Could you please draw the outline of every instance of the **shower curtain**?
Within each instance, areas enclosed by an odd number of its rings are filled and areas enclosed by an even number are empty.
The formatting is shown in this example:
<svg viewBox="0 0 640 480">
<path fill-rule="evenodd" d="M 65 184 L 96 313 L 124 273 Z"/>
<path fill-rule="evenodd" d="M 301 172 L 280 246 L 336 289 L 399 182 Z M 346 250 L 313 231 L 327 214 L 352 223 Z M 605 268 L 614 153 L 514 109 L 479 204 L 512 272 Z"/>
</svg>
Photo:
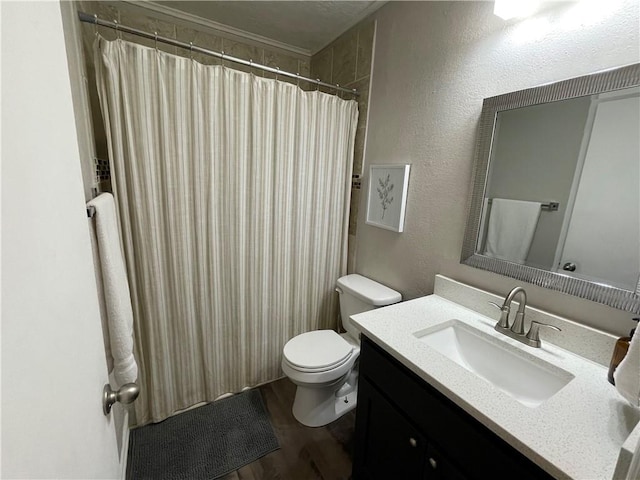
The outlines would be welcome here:
<svg viewBox="0 0 640 480">
<path fill-rule="evenodd" d="M 189 59 L 119 40 L 111 42 L 99 37 L 96 41 L 96 69 L 99 94 L 112 167 L 112 179 L 134 307 L 135 353 L 140 366 L 141 394 L 136 404 L 137 425 L 160 421 L 178 410 L 281 377 L 280 362 L 284 343 L 296 334 L 314 329 L 335 328 L 338 314 L 335 280 L 346 272 L 349 197 L 358 104 L 318 92 L 306 92 L 293 85 L 220 66 L 205 66 Z"/>
</svg>

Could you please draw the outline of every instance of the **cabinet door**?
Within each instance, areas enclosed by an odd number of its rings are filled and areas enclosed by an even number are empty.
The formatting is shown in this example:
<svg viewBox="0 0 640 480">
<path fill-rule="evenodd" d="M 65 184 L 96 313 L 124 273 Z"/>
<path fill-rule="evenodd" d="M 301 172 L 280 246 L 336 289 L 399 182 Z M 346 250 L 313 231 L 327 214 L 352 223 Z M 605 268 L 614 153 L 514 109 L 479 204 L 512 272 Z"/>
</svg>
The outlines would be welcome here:
<svg viewBox="0 0 640 480">
<path fill-rule="evenodd" d="M 356 447 L 353 473 L 354 479 L 386 480 L 391 479 L 420 480 L 425 478 L 425 462 L 427 447 L 426 439 L 409 420 L 392 406 L 385 397 L 361 376 L 359 380 L 358 403 L 356 421 Z"/>
<path fill-rule="evenodd" d="M 427 447 L 427 460 L 426 467 L 428 480 L 464 480 L 465 478 L 449 461 L 436 449 L 434 445 L 430 443 Z"/>
</svg>

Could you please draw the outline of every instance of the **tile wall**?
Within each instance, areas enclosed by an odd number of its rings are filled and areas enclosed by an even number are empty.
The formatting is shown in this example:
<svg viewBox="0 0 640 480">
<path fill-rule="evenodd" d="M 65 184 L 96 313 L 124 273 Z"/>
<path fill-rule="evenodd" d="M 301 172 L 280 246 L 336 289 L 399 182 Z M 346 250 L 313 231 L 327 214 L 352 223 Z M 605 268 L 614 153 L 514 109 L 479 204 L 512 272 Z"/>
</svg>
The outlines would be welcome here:
<svg viewBox="0 0 640 480">
<path fill-rule="evenodd" d="M 352 189 L 351 194 L 351 205 L 349 223 L 349 241 L 348 270 L 350 274 L 355 270 L 355 239 L 361 191 L 361 179 L 363 175 L 363 163 L 368 112 L 369 92 L 375 30 L 375 19 L 366 19 L 361 22 L 338 38 L 311 58 L 311 74 L 313 78 L 319 78 L 326 82 L 339 85 L 343 87 L 357 89 L 360 94 L 358 98 L 359 116 L 355 145 Z M 323 88 L 327 93 L 332 91 L 327 88 Z"/>
</svg>

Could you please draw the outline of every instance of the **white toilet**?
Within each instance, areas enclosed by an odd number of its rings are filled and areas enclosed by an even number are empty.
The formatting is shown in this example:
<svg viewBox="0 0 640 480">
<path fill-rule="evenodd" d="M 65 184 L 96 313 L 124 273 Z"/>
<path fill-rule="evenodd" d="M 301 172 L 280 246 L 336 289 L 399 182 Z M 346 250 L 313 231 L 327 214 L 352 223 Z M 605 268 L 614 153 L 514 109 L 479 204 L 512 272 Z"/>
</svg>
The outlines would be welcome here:
<svg viewBox="0 0 640 480">
<path fill-rule="evenodd" d="M 339 334 L 332 330 L 321 330 L 308 332 L 298 335 L 287 342 L 283 348 L 282 370 L 297 386 L 292 415 L 302 424 L 311 427 L 323 426 L 335 420 L 355 407 L 357 395 L 357 369 L 355 364 L 360 352 L 360 332 L 352 322 L 350 316 L 379 307 L 396 303 L 402 300 L 401 294 L 379 283 L 357 274 L 350 274 L 338 279 L 336 291 L 339 293 L 342 324 L 347 333 Z"/>
</svg>

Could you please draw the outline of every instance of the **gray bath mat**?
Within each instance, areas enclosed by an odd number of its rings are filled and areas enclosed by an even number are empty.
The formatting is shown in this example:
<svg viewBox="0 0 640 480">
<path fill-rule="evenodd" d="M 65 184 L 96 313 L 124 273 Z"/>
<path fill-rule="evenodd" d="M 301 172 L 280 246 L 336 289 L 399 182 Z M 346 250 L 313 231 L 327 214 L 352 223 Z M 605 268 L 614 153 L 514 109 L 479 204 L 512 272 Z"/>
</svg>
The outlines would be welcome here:
<svg viewBox="0 0 640 480">
<path fill-rule="evenodd" d="M 225 475 L 279 448 L 259 391 L 249 390 L 244 392 L 180 414 L 169 418 L 160 423 L 149 425 L 132 430 L 130 434 L 127 473 L 127 480 L 151 479 L 156 480 L 211 480 Z"/>
</svg>

